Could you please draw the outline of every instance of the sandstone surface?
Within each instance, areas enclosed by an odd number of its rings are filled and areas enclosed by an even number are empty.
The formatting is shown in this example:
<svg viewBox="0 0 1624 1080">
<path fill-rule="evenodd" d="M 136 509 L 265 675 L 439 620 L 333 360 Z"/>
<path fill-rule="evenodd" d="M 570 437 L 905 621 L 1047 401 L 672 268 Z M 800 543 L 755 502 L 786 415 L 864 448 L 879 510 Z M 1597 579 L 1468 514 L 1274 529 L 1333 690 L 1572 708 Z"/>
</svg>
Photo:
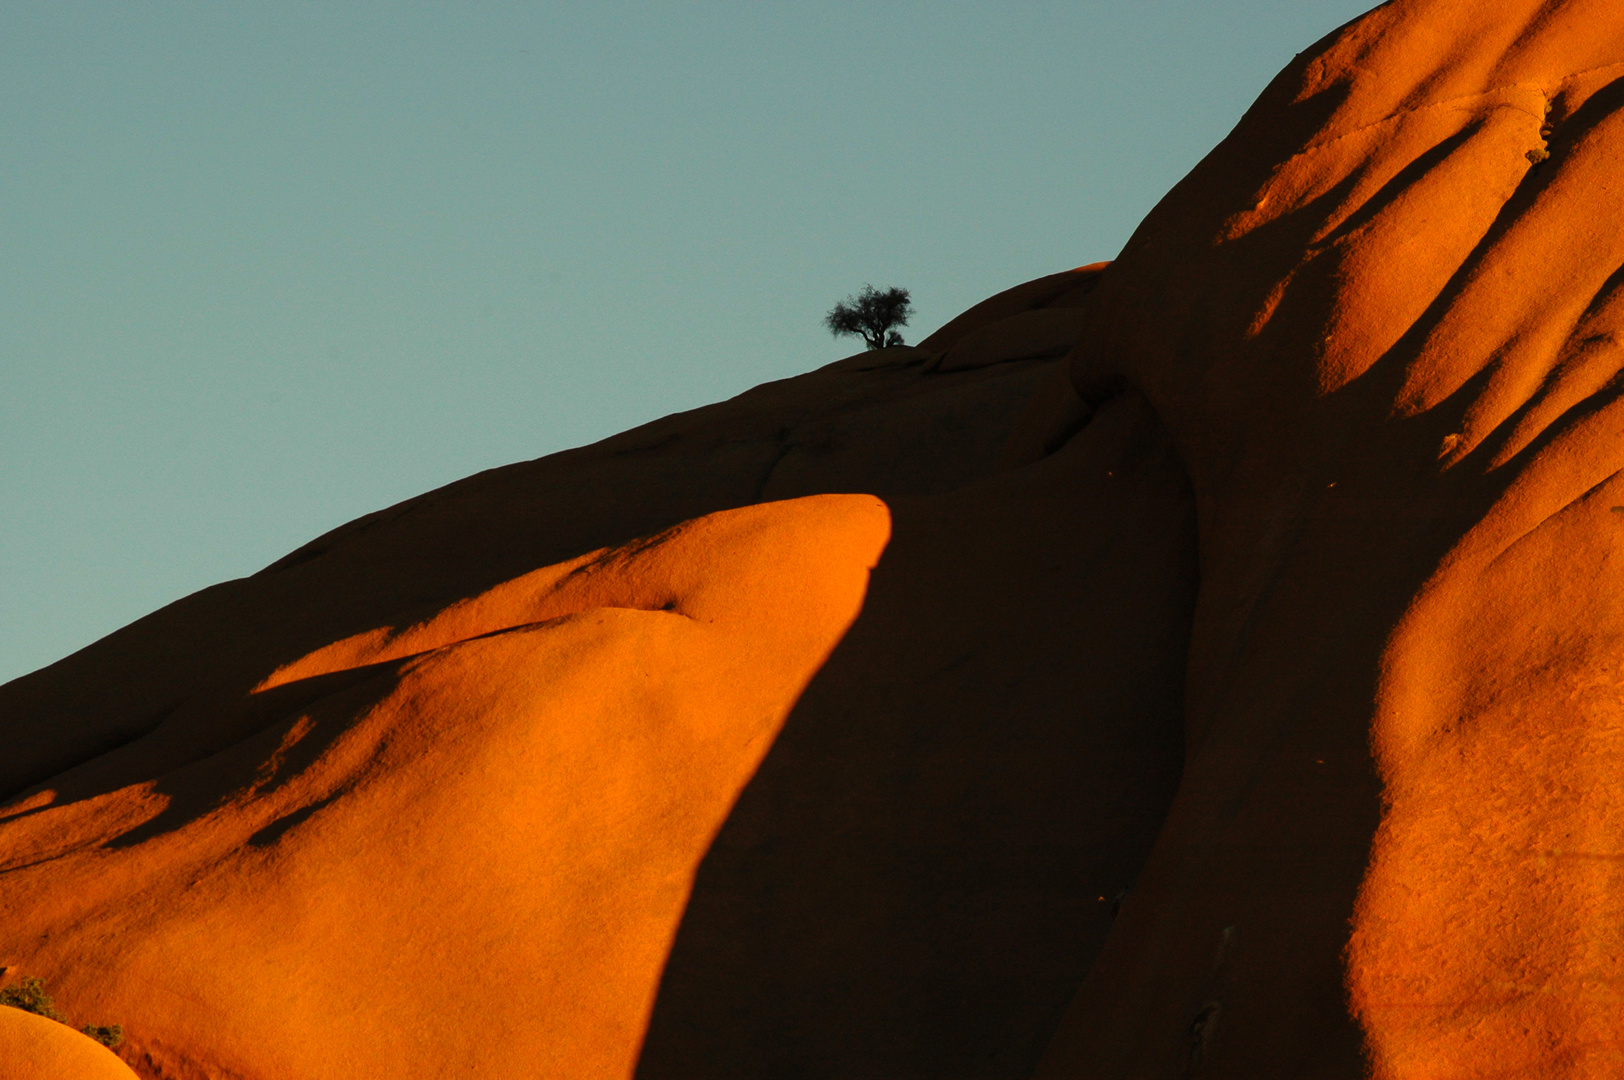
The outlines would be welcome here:
<svg viewBox="0 0 1624 1080">
<path fill-rule="evenodd" d="M 932 349 L 883 349 L 571 452 L 479 475 L 336 530 L 252 577 L 203 591 L 0 691 L 0 788 L 11 802 L 0 815 L 0 963 L 44 978 L 64 1007 L 124 1025 L 124 1056 L 142 1077 L 501 1076 L 1027 1075 L 1109 929 L 1115 901 L 1139 869 L 1178 778 L 1183 660 L 1194 593 L 1193 507 L 1182 471 L 1144 399 L 1127 392 L 1092 406 L 1073 395 L 1051 337 L 963 371 L 933 370 L 958 333 L 946 327 Z M 975 319 L 994 325 L 1092 285 L 1097 267 L 993 299 Z"/>
<path fill-rule="evenodd" d="M 1406 1080 L 1624 1076 L 1624 346 L 1624 8 L 1614 0 L 1393 0 L 1298 55 L 1228 136 L 1148 217 L 1116 261 L 1049 275 L 989 298 L 914 346 L 877 350 L 579 449 L 481 474 L 341 527 L 251 577 L 193 595 L 0 692 L 0 965 L 45 978 L 66 1009 L 125 1025 L 124 1059 L 144 1079 L 428 1076 L 1298 1078 Z M 0 1015 L 0 1056 L 37 1025 Z"/>
<path fill-rule="evenodd" d="M 0 1075 L 12 1080 L 133 1080 L 136 1074 L 107 1048 L 62 1023 L 14 1008 L 0 1008 Z"/>
<path fill-rule="evenodd" d="M 1198 505 L 1201 586 L 1189 660 L 1185 773 L 1154 853 L 1042 1070 L 1043 1076 L 1384 1077 L 1624 1076 L 1624 710 L 1618 692 L 1624 592 L 1620 317 L 1624 317 L 1624 6 L 1605 0 L 1395 0 L 1331 35 L 1284 70 L 1226 140 L 1158 206 L 1100 280 L 1072 370 L 1079 387 L 1122 376 L 1148 396 L 1187 465 Z"/>
</svg>

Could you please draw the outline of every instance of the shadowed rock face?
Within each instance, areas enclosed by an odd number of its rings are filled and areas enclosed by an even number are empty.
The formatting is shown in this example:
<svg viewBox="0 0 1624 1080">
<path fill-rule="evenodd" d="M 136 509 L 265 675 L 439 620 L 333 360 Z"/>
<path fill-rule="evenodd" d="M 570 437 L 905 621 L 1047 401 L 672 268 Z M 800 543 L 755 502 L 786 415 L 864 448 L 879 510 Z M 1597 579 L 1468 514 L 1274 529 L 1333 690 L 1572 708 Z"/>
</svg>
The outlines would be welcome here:
<svg viewBox="0 0 1624 1080">
<path fill-rule="evenodd" d="M 1619 699 L 1624 441 L 1619 389 L 1624 213 L 1624 6 L 1606 2 L 1401 0 L 1333 34 L 1281 74 L 1231 135 L 1152 214 L 1101 280 L 1072 370 L 1081 387 L 1118 372 L 1147 394 L 1187 463 L 1199 506 L 1201 583 L 1189 668 L 1187 771 L 1163 832 L 1106 950 L 1051 1049 L 1044 1076 L 1356 1076 L 1362 1072 L 1359 1020 L 1371 1066 L 1379 1077 L 1619 1076 L 1624 1070 L 1624 786 L 1624 714 Z"/>
<path fill-rule="evenodd" d="M 1624 777 L 1621 328 L 1624 269 L 1624 7 L 1611 0 L 1399 0 L 1334 33 L 1283 71 L 1234 131 L 1146 220 L 1116 263 L 1048 276 L 988 299 L 916 347 L 878 350 L 577 450 L 476 476 L 335 530 L 257 575 L 191 596 L 0 692 L 0 965 L 46 977 L 64 1007 L 125 1025 L 125 1059 L 144 1077 L 354 1075 L 1174 1077 L 1612 1077 L 1624 1073 Z"/>
<path fill-rule="evenodd" d="M 1145 400 L 1130 392 L 1086 402 L 1072 392 L 1055 334 L 1075 324 L 1098 267 L 1031 282 L 968 312 L 922 348 L 871 352 L 585 448 L 480 475 L 339 529 L 254 576 L 194 595 L 0 692 L 0 861 L 0 963 L 44 978 L 64 1007 L 124 1025 L 123 1057 L 144 1077 L 406 1076 L 1027 1075 L 1109 930 L 1117 899 L 1138 873 L 1178 779 L 1183 666 L 1194 594 L 1194 513 L 1183 471 Z"/>
</svg>

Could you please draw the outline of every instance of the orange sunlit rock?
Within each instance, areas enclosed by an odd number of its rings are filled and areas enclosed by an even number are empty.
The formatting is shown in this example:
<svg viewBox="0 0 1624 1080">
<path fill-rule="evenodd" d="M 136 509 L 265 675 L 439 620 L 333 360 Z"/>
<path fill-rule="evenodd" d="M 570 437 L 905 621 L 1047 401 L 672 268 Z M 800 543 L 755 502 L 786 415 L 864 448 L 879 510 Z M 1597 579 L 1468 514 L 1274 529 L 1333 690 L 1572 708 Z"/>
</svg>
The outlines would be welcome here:
<svg viewBox="0 0 1624 1080">
<path fill-rule="evenodd" d="M 199 592 L 0 692 L 0 964 L 44 979 L 64 1011 L 124 1025 L 123 1057 L 145 1079 L 387 1077 L 466 1070 L 483 1076 L 764 1076 L 816 1062 L 833 1073 L 1026 1074 L 1109 931 L 1116 900 L 1139 870 L 1178 778 L 1182 673 L 1195 580 L 1189 487 L 1160 425 L 1138 394 L 1084 401 L 1070 392 L 1052 334 L 1032 356 L 1025 348 L 961 371 L 936 370 L 937 351 L 901 348 L 860 355 L 583 448 L 487 472 L 338 528 L 255 575 Z M 977 326 L 1084 299 L 1098 268 L 997 297 Z"/>
<path fill-rule="evenodd" d="M 44 977 L 65 1008 L 126 1027 L 124 1058 L 145 1080 L 469 1073 L 491 1077 L 881 1076 L 1447 1080 L 1624 1076 L 1624 214 L 1624 7 L 1615 0 L 1394 0 L 1298 55 L 1224 141 L 1148 217 L 1116 261 L 1038 278 L 979 303 L 916 346 L 875 350 L 577 450 L 484 473 L 340 527 L 254 575 L 189 597 L 0 692 L 0 966 Z M 35 1030 L 66 1052 L 79 1036 L 0 1014 L 0 1055 Z"/>
<path fill-rule="evenodd" d="M 1163 833 L 1112 939 L 1051 1048 L 1044 1076 L 1357 1077 L 1369 1066 L 1381 1078 L 1616 1077 L 1624 1073 L 1624 719 L 1616 672 L 1624 630 L 1620 279 L 1624 251 L 1624 6 L 1610 0 L 1396 0 L 1326 38 L 1284 70 L 1233 132 L 1146 220 L 1090 297 L 1096 315 L 1073 358 L 1079 387 L 1118 371 L 1150 397 L 1188 466 L 1199 504 L 1202 583 L 1190 660 L 1186 774 Z"/>
<path fill-rule="evenodd" d="M 628 1073 L 696 864 L 799 693 L 856 615 L 890 525 L 884 504 L 870 496 L 823 496 L 730 511 L 495 587 L 419 625 L 361 635 L 278 669 L 243 704 L 271 721 L 244 742 L 128 786 L 116 752 L 89 763 L 101 793 L 69 801 L 46 789 L 0 824 L 10 872 L 0 877 L 8 935 L 29 942 L 28 968 L 62 972 L 54 987 L 75 998 L 93 981 L 98 1009 L 131 1029 L 134 1061 L 151 1075 L 293 1075 L 437 1073 L 448 1059 L 481 1076 L 611 1075 Z"/>
<path fill-rule="evenodd" d="M 108 1049 L 62 1023 L 13 1008 L 0 1008 L 0 1075 L 10 1080 L 134 1080 L 136 1075 Z"/>
</svg>

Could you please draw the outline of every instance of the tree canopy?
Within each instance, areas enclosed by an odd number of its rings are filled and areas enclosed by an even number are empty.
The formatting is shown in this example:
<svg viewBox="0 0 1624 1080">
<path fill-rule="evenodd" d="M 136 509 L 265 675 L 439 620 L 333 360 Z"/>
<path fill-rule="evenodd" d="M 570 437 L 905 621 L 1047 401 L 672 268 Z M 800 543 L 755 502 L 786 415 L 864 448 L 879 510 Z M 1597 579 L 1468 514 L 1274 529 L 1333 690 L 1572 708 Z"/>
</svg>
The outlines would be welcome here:
<svg viewBox="0 0 1624 1080">
<path fill-rule="evenodd" d="M 881 292 L 866 284 L 861 292 L 835 305 L 826 315 L 825 324 L 836 338 L 843 335 L 861 336 L 870 350 L 904 343 L 902 337 L 894 328 L 906 325 L 913 312 L 908 289 L 893 287 Z"/>
</svg>

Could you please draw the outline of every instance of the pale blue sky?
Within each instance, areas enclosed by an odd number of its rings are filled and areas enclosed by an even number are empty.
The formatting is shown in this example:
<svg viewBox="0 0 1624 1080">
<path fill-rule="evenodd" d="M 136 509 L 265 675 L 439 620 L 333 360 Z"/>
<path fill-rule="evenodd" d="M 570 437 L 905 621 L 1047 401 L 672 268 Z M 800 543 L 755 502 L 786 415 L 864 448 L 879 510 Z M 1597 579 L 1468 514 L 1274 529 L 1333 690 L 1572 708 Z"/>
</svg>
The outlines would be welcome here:
<svg viewBox="0 0 1624 1080">
<path fill-rule="evenodd" d="M 1369 6 L 1364 0 L 1137 0 L 1133 2 L 501 3 L 139 3 L 5 0 L 0 18 L 0 682 L 47 663 L 190 591 L 250 572 L 341 522 L 482 469 L 571 447 L 852 353 L 819 326 L 827 307 L 866 282 L 914 291 L 913 341 L 976 300 L 1027 278 L 1113 256 L 1148 209 L 1219 140 L 1291 55 Z"/>
</svg>

